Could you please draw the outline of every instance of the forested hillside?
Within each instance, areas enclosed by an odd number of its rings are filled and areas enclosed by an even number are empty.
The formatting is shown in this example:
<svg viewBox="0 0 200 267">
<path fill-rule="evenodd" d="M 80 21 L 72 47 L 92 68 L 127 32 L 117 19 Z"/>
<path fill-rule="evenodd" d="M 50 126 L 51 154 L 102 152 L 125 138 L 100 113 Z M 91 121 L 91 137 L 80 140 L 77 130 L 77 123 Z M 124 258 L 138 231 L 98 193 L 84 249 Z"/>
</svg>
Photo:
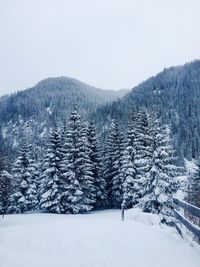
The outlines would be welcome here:
<svg viewBox="0 0 200 267">
<path fill-rule="evenodd" d="M 28 135 L 31 143 L 41 144 L 47 137 L 51 126 L 59 125 L 68 118 L 74 104 L 76 104 L 80 113 L 85 117 L 89 117 L 96 122 L 97 129 L 101 133 L 106 134 L 112 118 L 116 118 L 120 120 L 124 126 L 127 125 L 128 115 L 143 106 L 150 110 L 154 110 L 160 117 L 163 123 L 169 124 L 171 128 L 175 148 L 180 156 L 190 159 L 200 157 L 200 61 L 195 61 L 182 66 L 169 68 L 135 87 L 122 98 L 127 90 L 116 91 L 96 89 L 74 79 L 64 77 L 47 79 L 40 82 L 33 88 L 0 98 L 0 107 L 1 137 L 8 148 L 13 149 L 17 147 L 24 132 Z"/>
<path fill-rule="evenodd" d="M 179 182 L 177 178 L 183 171 L 177 164 L 173 149 L 170 141 L 168 128 L 163 127 L 155 114 L 150 114 L 142 110 L 133 116 L 129 117 L 129 126 L 126 132 L 121 132 L 121 127 L 114 119 L 109 129 L 109 133 L 104 146 L 101 145 L 93 123 L 85 120 L 77 113 L 77 108 L 75 107 L 67 123 L 63 125 L 61 129 L 54 127 L 45 145 L 39 148 L 29 143 L 26 137 L 23 137 L 18 154 L 13 163 L 9 174 L 3 167 L 0 173 L 0 213 L 21 213 L 38 210 L 53 213 L 79 213 L 98 208 L 112 207 L 117 208 L 130 208 L 138 204 L 143 211 L 170 216 L 173 206 L 172 195 L 179 189 Z"/>
<path fill-rule="evenodd" d="M 180 166 L 181 162 L 173 146 L 173 142 L 180 157 L 197 158 L 199 154 L 199 130 L 200 110 L 199 106 L 200 88 L 200 60 L 181 67 L 166 69 L 155 77 L 151 78 L 137 87 L 120 99 L 109 103 L 110 99 L 117 98 L 118 93 L 92 88 L 75 80 L 66 78 L 48 79 L 41 82 L 33 88 L 1 99 L 0 111 L 1 127 L 0 174 L 0 213 L 19 213 L 39 211 L 55 213 L 79 213 L 100 208 L 110 207 L 115 208 L 129 208 L 139 206 L 143 211 L 163 215 L 163 221 L 166 216 L 171 216 L 174 207 L 173 196 L 182 186 L 178 177 L 185 174 L 185 168 Z M 200 206 L 199 199 L 195 202 L 196 197 L 199 193 L 198 176 L 200 165 L 198 160 L 197 170 L 183 187 L 190 203 Z"/>
<path fill-rule="evenodd" d="M 12 94 L 9 96 L 4 96 L 0 98 L 0 132 L 1 134 L 0 139 L 3 139 L 5 146 L 11 150 L 15 150 L 19 146 L 22 136 L 26 134 L 30 142 L 38 145 L 42 143 L 48 135 L 50 127 L 63 123 L 68 117 L 73 108 L 73 105 L 77 105 L 80 113 L 85 117 L 96 110 L 97 106 L 113 100 L 125 94 L 126 90 L 115 91 L 109 90 L 104 90 L 92 87 L 72 78 L 62 77 L 57 78 L 49 78 L 42 81 L 32 88 Z"/>
<path fill-rule="evenodd" d="M 107 127 L 104 126 L 109 125 L 112 118 L 118 118 L 126 126 L 128 115 L 142 106 L 155 111 L 160 117 L 163 122 L 170 125 L 174 142 L 174 145 L 180 156 L 190 159 L 200 157 L 200 61 L 198 60 L 183 66 L 173 67 L 167 69 L 155 76 L 142 83 L 133 89 L 121 99 L 108 104 L 98 109 L 94 116 L 100 129 L 106 131 Z"/>
</svg>

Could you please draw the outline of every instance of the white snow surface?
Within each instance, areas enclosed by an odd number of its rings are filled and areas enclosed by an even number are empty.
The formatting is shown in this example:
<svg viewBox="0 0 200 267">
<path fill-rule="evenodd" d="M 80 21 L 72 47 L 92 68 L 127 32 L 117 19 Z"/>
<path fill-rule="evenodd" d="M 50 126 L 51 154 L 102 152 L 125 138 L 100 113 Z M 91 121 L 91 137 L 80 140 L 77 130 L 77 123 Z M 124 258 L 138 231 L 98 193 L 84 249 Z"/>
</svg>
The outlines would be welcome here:
<svg viewBox="0 0 200 267">
<path fill-rule="evenodd" d="M 159 217 L 155 215 L 143 213 L 136 209 L 125 211 L 125 221 L 121 221 L 119 210 L 111 210 L 92 212 L 86 214 L 78 215 L 37 214 L 15 215 L 6 215 L 3 220 L 0 217 L 0 266 L 5 267 L 109 267 L 180 267 L 200 267 L 200 247 L 182 239 L 171 228 L 160 226 L 159 221 Z"/>
</svg>

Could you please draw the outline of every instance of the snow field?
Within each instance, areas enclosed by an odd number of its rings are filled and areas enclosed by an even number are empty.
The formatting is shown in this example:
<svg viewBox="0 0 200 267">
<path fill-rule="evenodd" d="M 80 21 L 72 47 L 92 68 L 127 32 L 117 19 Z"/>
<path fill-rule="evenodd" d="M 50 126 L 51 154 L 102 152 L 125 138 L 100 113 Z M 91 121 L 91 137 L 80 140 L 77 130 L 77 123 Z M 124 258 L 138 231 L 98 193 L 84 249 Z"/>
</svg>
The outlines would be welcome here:
<svg viewBox="0 0 200 267">
<path fill-rule="evenodd" d="M 30 214 L 22 215 L 9 215 L 0 220 L 0 267 L 106 267 L 180 267 L 199 267 L 200 257 L 200 248 L 197 246 L 193 247 L 187 242 L 181 239 L 172 229 L 160 226 L 158 217 L 154 215 L 141 213 L 137 210 L 130 210 L 125 212 L 125 222 L 120 221 L 120 210 L 108 210 L 79 215 Z"/>
</svg>

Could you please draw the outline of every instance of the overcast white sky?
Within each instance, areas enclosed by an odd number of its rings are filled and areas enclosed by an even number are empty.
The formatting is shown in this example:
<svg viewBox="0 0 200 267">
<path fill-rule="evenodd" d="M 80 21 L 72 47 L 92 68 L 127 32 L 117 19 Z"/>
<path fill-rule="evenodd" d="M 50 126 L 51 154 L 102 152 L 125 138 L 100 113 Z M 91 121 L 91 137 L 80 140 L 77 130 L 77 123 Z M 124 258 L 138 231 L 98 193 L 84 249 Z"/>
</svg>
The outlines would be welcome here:
<svg viewBox="0 0 200 267">
<path fill-rule="evenodd" d="M 200 57 L 200 0 L 0 0 L 0 94 L 12 92 L 16 90 L 25 89 L 32 86 L 42 79 L 52 76 L 68 76 L 76 78 L 96 87 L 112 89 L 130 88 L 166 67 L 182 64 Z"/>
</svg>

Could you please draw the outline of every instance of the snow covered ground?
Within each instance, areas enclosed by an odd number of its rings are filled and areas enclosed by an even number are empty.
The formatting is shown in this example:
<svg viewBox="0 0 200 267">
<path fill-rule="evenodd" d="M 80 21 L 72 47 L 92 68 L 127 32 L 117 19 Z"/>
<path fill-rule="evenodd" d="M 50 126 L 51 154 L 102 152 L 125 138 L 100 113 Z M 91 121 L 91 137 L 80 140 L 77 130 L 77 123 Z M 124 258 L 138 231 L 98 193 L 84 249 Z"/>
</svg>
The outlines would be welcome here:
<svg viewBox="0 0 200 267">
<path fill-rule="evenodd" d="M 172 230 L 166 227 L 160 227 L 158 218 L 152 215 L 140 213 L 136 210 L 130 210 L 125 213 L 125 222 L 120 221 L 120 210 L 108 210 L 104 211 L 94 212 L 82 215 L 63 215 L 41 214 L 11 215 L 7 216 L 3 219 L 0 218 L 0 266 L 3 267 L 130 267 L 200 267 L 200 248 L 197 246 L 193 246 L 188 242 L 183 240 Z"/>
</svg>

